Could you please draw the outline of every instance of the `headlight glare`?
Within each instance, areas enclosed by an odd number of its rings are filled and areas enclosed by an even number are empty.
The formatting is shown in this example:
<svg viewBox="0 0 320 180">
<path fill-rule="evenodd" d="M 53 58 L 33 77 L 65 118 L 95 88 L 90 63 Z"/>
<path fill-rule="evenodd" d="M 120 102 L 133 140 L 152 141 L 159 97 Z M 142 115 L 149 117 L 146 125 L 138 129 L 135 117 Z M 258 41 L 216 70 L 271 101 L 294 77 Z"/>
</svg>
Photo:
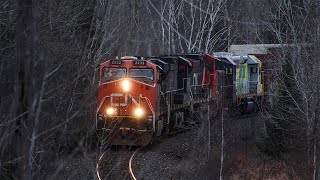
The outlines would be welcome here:
<svg viewBox="0 0 320 180">
<path fill-rule="evenodd" d="M 112 107 L 106 109 L 108 110 L 106 111 L 108 115 L 113 115 L 115 111 Z"/>
<path fill-rule="evenodd" d="M 140 117 L 144 115 L 144 113 L 142 109 L 143 108 L 137 108 L 136 110 L 135 108 L 134 114 L 135 116 Z"/>
<path fill-rule="evenodd" d="M 128 92 L 130 89 L 130 82 L 129 81 L 125 79 L 125 80 L 122 81 L 122 89 L 126 92 Z"/>
</svg>

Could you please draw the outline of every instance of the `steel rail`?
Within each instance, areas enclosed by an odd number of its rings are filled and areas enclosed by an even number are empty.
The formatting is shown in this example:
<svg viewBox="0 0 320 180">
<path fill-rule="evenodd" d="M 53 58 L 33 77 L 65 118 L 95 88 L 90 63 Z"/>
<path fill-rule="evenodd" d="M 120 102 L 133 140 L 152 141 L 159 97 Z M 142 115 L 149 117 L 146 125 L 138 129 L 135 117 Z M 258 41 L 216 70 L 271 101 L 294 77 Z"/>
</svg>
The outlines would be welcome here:
<svg viewBox="0 0 320 180">
<path fill-rule="evenodd" d="M 141 151 L 141 148 L 139 148 L 136 150 L 135 151 L 130 158 L 128 165 L 129 171 L 129 173 L 131 177 L 133 180 L 137 180 L 137 179 L 133 172 L 132 167 L 132 162 L 134 157 L 137 153 L 140 149 Z"/>
<path fill-rule="evenodd" d="M 97 178 L 100 180 L 101 180 L 101 177 L 99 173 L 99 163 L 100 161 L 106 153 L 108 151 L 104 151 L 100 157 L 98 161 L 96 166 L 96 170 Z"/>
</svg>

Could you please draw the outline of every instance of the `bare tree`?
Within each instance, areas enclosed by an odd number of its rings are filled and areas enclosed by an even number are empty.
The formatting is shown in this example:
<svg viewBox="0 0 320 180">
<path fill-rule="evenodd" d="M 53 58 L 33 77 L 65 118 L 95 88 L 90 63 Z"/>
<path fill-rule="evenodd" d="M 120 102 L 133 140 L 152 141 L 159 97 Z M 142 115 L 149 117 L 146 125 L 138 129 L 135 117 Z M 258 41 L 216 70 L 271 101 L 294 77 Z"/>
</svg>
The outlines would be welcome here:
<svg viewBox="0 0 320 180">
<path fill-rule="evenodd" d="M 319 176 L 317 170 L 319 166 L 319 162 L 317 162 L 318 152 L 318 132 L 319 126 L 318 122 L 319 112 L 319 100 L 320 96 L 319 89 L 319 73 L 318 69 L 320 66 L 318 58 L 319 50 L 317 46 L 319 40 L 318 35 L 318 20 L 313 19 L 318 10 L 318 6 L 315 1 L 299 1 L 295 2 L 291 1 L 279 1 L 275 2 L 276 10 L 270 12 L 272 18 L 269 26 L 276 36 L 278 41 L 282 44 L 281 51 L 281 55 L 277 60 L 275 67 L 282 67 L 274 71 L 278 73 L 272 86 L 273 92 L 273 108 L 272 113 L 268 115 L 274 120 L 271 122 L 274 136 L 277 147 L 281 146 L 282 151 L 290 149 L 291 151 L 299 149 L 303 151 L 306 158 L 310 161 L 310 152 L 313 152 L 314 180 Z M 276 136 L 283 138 L 276 140 Z M 300 139 L 299 143 L 296 139 Z"/>
<path fill-rule="evenodd" d="M 162 51 L 170 53 L 183 52 L 210 52 L 213 50 L 213 46 L 217 43 L 220 37 L 226 33 L 226 29 L 223 28 L 218 30 L 215 28 L 221 21 L 221 9 L 223 6 L 224 0 L 197 1 L 189 1 L 187 0 L 179 2 L 171 0 L 164 0 L 160 2 L 160 9 L 158 9 L 153 2 L 149 0 L 149 4 L 153 9 L 160 17 L 160 21 L 162 46 L 169 49 Z"/>
</svg>

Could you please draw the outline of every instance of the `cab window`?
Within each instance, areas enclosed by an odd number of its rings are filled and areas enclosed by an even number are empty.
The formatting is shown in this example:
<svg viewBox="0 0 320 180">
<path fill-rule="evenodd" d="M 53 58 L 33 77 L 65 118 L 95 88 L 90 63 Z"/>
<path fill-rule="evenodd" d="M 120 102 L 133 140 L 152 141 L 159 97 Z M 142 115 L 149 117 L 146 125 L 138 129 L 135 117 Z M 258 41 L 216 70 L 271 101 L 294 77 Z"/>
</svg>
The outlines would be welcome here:
<svg viewBox="0 0 320 180">
<path fill-rule="evenodd" d="M 124 68 L 103 68 L 102 73 L 102 81 L 108 81 L 124 77 L 126 76 L 126 69 Z"/>
<path fill-rule="evenodd" d="M 154 73 L 153 69 L 149 68 L 148 69 L 142 68 L 131 68 L 133 69 L 129 69 L 129 73 L 128 71 L 129 77 L 136 78 L 148 79 L 153 81 L 154 79 Z"/>
</svg>

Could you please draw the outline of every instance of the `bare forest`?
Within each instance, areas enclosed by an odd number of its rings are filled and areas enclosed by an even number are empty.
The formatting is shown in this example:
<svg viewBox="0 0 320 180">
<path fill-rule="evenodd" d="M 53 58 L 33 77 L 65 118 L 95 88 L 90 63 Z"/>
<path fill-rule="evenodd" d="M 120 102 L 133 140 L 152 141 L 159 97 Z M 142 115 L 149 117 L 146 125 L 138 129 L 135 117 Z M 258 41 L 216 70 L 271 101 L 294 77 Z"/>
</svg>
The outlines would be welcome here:
<svg viewBox="0 0 320 180">
<path fill-rule="evenodd" d="M 80 0 L 45 0 L 41 1 L 29 0 L 0 0 L 0 179 L 100 179 L 96 173 L 96 165 L 104 149 L 95 132 L 95 119 L 97 103 L 97 76 L 96 67 L 106 59 L 128 55 L 139 56 L 156 56 L 162 54 L 189 53 L 203 52 L 210 54 L 214 52 L 228 51 L 229 46 L 235 44 L 279 44 L 280 48 L 273 52 L 274 58 L 270 59 L 271 68 L 264 71 L 273 75 L 267 90 L 268 102 L 259 112 L 247 117 L 233 117 L 217 104 L 207 104 L 191 121 L 203 122 L 186 127 L 185 131 L 192 132 L 189 149 L 176 156 L 175 164 L 171 167 L 178 176 L 144 173 L 139 174 L 146 179 L 312 179 L 320 179 L 320 45 L 320 2 L 316 0 L 133 0 L 98 0 L 94 1 Z M 152 146 L 141 159 L 171 151 L 164 148 L 160 151 L 158 147 L 176 147 L 181 135 L 177 135 Z M 190 161 L 178 160 L 185 155 Z M 153 162 L 147 161 L 145 163 L 152 168 Z"/>
</svg>

